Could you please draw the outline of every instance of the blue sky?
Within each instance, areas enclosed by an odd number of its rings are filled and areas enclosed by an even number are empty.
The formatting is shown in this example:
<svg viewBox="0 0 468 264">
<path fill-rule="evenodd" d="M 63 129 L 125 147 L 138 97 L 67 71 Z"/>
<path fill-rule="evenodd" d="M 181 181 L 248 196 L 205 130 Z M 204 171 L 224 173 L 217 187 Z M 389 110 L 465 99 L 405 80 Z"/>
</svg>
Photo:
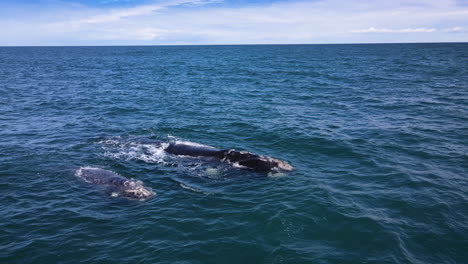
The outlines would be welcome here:
<svg viewBox="0 0 468 264">
<path fill-rule="evenodd" d="M 356 0 L 350 1 L 328 0 L 135 0 L 1 0 L 0 5 L 0 46 L 59 45 L 161 45 L 194 44 L 231 44 L 348 43 L 428 42 L 468 42 L 468 0 Z"/>
</svg>

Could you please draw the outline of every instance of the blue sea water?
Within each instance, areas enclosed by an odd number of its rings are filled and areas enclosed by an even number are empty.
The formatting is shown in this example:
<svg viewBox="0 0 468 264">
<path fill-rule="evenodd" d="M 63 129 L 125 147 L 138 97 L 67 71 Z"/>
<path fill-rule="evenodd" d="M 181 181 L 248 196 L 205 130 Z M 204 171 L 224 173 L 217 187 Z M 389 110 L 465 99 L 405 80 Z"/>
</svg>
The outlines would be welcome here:
<svg viewBox="0 0 468 264">
<path fill-rule="evenodd" d="M 93 47 L 0 47 L 0 263 L 467 263 L 468 250 L 468 44 L 313 45 Z M 295 168 L 292 173 L 276 174 L 256 173 L 201 159 L 169 156 L 150 140 L 182 140 L 224 148 L 235 148 L 286 160 Z M 131 201 L 116 197 L 77 179 L 73 173 L 81 166 L 103 168 L 144 182 L 158 194 L 148 201 Z"/>
</svg>

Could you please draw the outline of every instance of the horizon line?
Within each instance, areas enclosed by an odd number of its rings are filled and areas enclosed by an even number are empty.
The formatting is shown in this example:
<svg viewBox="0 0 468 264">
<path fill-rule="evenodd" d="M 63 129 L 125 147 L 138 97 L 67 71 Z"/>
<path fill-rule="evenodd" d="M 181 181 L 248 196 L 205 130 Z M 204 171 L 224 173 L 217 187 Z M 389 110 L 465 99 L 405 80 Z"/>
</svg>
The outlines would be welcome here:
<svg viewBox="0 0 468 264">
<path fill-rule="evenodd" d="M 468 41 L 446 41 L 442 42 L 360 42 L 352 43 L 354 42 L 346 43 L 292 43 L 282 44 L 278 43 L 262 44 L 249 43 L 245 44 L 132 44 L 98 45 L 0 45 L 0 48 L 17 47 L 146 47 L 159 46 L 163 47 L 168 46 L 272 46 L 303 45 L 377 45 L 400 44 L 468 44 Z"/>
</svg>

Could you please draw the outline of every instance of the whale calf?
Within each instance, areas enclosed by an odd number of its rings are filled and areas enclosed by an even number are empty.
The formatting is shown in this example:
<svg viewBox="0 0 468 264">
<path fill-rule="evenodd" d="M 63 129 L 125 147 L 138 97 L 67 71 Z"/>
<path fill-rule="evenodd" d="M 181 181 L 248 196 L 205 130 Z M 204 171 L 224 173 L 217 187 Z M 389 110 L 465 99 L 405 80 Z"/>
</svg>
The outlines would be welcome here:
<svg viewBox="0 0 468 264">
<path fill-rule="evenodd" d="M 169 153 L 174 155 L 212 157 L 218 158 L 222 161 L 235 166 L 261 172 L 273 172 L 292 171 L 293 167 L 291 165 L 284 161 L 265 156 L 258 155 L 247 151 L 238 151 L 234 149 L 226 149 L 224 150 L 209 146 L 187 142 L 181 142 L 177 141 L 175 142 L 170 142 L 164 150 Z"/>
<path fill-rule="evenodd" d="M 110 188 L 110 191 L 126 198 L 132 199 L 145 200 L 149 198 L 155 194 L 150 188 L 144 186 L 142 181 L 132 179 L 128 179 L 122 176 L 111 171 L 106 170 L 98 168 L 88 167 L 82 167 L 76 170 L 75 175 L 83 180 L 88 183 L 102 185 Z"/>
</svg>

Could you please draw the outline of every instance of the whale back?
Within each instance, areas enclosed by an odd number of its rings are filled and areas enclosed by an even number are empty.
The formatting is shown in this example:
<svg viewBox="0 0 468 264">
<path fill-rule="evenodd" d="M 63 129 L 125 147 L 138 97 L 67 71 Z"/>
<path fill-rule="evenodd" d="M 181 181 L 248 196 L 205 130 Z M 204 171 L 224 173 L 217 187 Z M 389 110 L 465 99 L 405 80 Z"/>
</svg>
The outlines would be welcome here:
<svg viewBox="0 0 468 264">
<path fill-rule="evenodd" d="M 88 183 L 102 185 L 110 187 L 112 191 L 122 195 L 123 196 L 134 199 L 146 199 L 154 194 L 151 189 L 144 186 L 142 181 L 132 179 L 128 179 L 122 176 L 111 171 L 105 170 L 98 168 L 86 167 L 82 167 L 76 171 L 75 175 L 83 180 Z"/>
<path fill-rule="evenodd" d="M 122 185 L 124 180 L 126 180 L 125 178 L 113 172 L 97 168 L 85 167 L 78 169 L 76 175 L 77 176 L 81 178 L 85 181 L 89 183 L 96 184 L 110 185 L 111 184 L 118 185 Z"/>
<path fill-rule="evenodd" d="M 196 157 L 200 156 L 209 157 L 214 157 L 221 158 L 224 156 L 225 150 L 223 150 L 209 146 L 191 143 L 187 143 L 171 142 L 165 151 L 171 154 L 178 155 L 192 156 Z"/>
<path fill-rule="evenodd" d="M 284 161 L 265 156 L 258 155 L 250 152 L 231 149 L 224 150 L 213 147 L 190 142 L 171 142 L 165 149 L 165 151 L 171 154 L 198 157 L 214 157 L 230 164 L 237 165 L 249 169 L 262 172 L 279 171 L 290 171 L 294 168 L 291 165 Z"/>
</svg>

